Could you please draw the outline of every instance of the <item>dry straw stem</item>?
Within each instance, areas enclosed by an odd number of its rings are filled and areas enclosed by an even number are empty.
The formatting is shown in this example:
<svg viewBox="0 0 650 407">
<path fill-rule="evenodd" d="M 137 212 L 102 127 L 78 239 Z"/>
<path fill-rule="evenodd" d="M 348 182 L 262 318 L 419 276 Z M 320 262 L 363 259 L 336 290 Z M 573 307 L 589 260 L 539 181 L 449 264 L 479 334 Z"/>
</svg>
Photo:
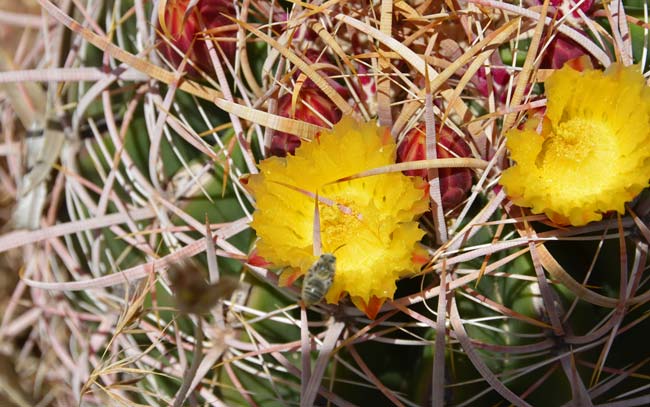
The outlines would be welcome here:
<svg viewBox="0 0 650 407">
<path fill-rule="evenodd" d="M 309 138 L 321 131 L 321 127 L 304 122 L 273 115 L 223 99 L 221 93 L 191 80 L 184 80 L 178 85 L 178 89 L 212 102 L 218 107 L 225 111 L 241 118 L 276 130 Z M 68 16 L 52 3 L 46 0 L 39 0 L 39 4 L 61 23 L 113 57 L 144 73 L 150 77 L 169 85 L 177 83 L 177 77 L 176 73 L 165 70 L 118 47 L 105 38 L 93 33 Z"/>
<path fill-rule="evenodd" d="M 548 10 L 549 0 L 544 0 L 539 20 L 536 25 L 532 40 L 531 40 L 522 69 L 517 78 L 517 82 L 511 101 L 511 106 L 518 106 L 522 101 L 525 90 L 530 82 L 529 80 L 534 73 L 535 66 L 534 66 L 544 29 L 544 23 Z M 502 129 L 503 134 L 512 127 L 516 119 L 516 115 L 512 113 L 505 117 Z"/>
<path fill-rule="evenodd" d="M 316 84 L 317 87 L 322 90 L 329 99 L 342 111 L 344 115 L 351 115 L 356 117 L 356 114 L 352 108 L 339 94 L 330 84 L 328 84 L 318 72 L 289 49 L 263 33 L 251 25 L 241 21 L 233 20 L 249 31 L 257 36 L 278 51 L 288 60 L 294 64 L 303 73 Z"/>
<path fill-rule="evenodd" d="M 380 167 L 358 173 L 339 179 L 333 182 L 342 182 L 360 178 L 383 174 L 395 172 L 399 172 L 411 170 L 426 169 L 451 168 L 474 168 L 483 169 L 487 167 L 487 163 L 483 160 L 474 158 L 446 158 L 442 159 L 420 160 L 388 165 L 389 166 Z"/>
<path fill-rule="evenodd" d="M 393 122 L 391 109 L 390 84 L 389 78 L 387 75 L 390 71 L 391 65 L 390 61 L 380 52 L 379 59 L 379 67 L 380 71 L 378 76 L 376 85 L 377 89 L 378 121 L 381 126 L 390 128 Z M 390 37 L 392 33 L 393 11 L 393 0 L 382 0 L 380 7 L 380 30 L 386 37 Z M 386 46 L 382 45 L 379 51 L 387 50 Z"/>
<path fill-rule="evenodd" d="M 444 406 L 444 401 L 445 353 L 446 321 L 447 299 L 447 292 L 446 288 L 447 284 L 447 271 L 444 259 L 440 277 L 440 285 L 442 292 L 438 297 L 437 312 L 436 319 L 434 349 L 434 357 L 432 377 L 432 407 L 440 407 Z"/>
<path fill-rule="evenodd" d="M 203 252 L 206 247 L 206 239 L 202 238 L 187 245 L 177 251 L 152 262 L 132 267 L 123 271 L 99 277 L 84 281 L 62 282 L 54 282 L 50 283 L 33 280 L 27 277 L 22 278 L 24 282 L 33 287 L 51 290 L 70 291 L 74 291 L 105 288 L 126 283 L 132 283 L 147 276 L 152 273 L 157 273 L 178 262 L 186 258 L 190 258 Z M 218 238 L 218 243 L 233 251 L 217 251 L 218 254 L 226 257 L 239 256 L 244 256 L 241 252 L 233 246 L 229 244 L 226 240 L 247 228 L 247 219 L 241 219 L 238 221 L 234 222 L 219 230 L 217 234 Z"/>
<path fill-rule="evenodd" d="M 429 195 L 434 224 L 434 232 L 436 244 L 443 244 L 447 242 L 448 236 L 446 221 L 444 214 L 439 173 L 437 168 L 428 168 L 429 186 Z M 425 74 L 425 110 L 424 114 L 425 118 L 425 158 L 428 160 L 434 160 L 438 159 L 437 150 L 436 126 L 433 105 L 433 96 L 431 92 L 428 70 Z M 447 120 L 443 117 L 442 124 Z"/>
<path fill-rule="evenodd" d="M 566 35 L 583 47 L 604 66 L 609 66 L 611 63 L 611 58 L 599 47 L 590 39 L 573 28 L 566 24 L 558 24 L 556 28 L 561 33 Z M 531 21 L 540 21 L 540 14 L 527 8 L 503 2 L 492 0 L 468 0 L 472 3 L 506 11 L 518 16 L 527 18 Z M 542 21 L 547 25 L 554 23 L 553 18 L 547 17 Z"/>
<path fill-rule="evenodd" d="M 440 73 L 436 73 L 428 66 L 427 74 L 431 81 L 429 84 L 429 92 L 436 93 L 450 77 L 456 73 L 463 66 L 476 57 L 481 52 L 481 55 L 477 58 L 482 62 L 489 57 L 490 53 L 496 50 L 498 46 L 508 41 L 521 22 L 516 19 L 510 21 L 487 36 L 472 47 L 464 52 L 462 56 L 453 62 Z M 467 108 L 461 100 L 455 98 L 453 90 L 444 90 L 440 93 L 450 104 L 449 110 L 464 119 L 466 118 Z M 407 121 L 417 110 L 420 107 L 414 103 L 405 106 L 393 127 L 393 134 L 398 134 L 403 128 Z M 413 66 L 423 75 L 426 70 L 419 63 Z M 422 100 L 426 90 L 421 90 L 416 100 Z M 416 56 L 408 54 L 412 59 L 404 58 L 411 63 Z M 482 52 L 485 50 L 490 50 L 490 52 Z"/>
</svg>

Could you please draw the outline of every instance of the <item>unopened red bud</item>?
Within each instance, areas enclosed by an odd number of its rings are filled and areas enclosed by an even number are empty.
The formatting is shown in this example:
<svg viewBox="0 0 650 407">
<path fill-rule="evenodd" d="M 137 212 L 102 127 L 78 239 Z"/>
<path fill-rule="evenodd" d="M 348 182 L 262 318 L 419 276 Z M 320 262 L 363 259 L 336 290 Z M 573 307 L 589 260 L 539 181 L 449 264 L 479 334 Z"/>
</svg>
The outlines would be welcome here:
<svg viewBox="0 0 650 407">
<path fill-rule="evenodd" d="M 497 96 L 497 100 L 505 102 L 505 97 L 510 76 L 505 66 L 501 67 L 491 67 L 490 73 L 492 78 L 492 85 Z M 487 97 L 489 93 L 488 79 L 485 67 L 480 67 L 474 79 L 478 90 L 482 96 Z"/>
<path fill-rule="evenodd" d="M 562 34 L 558 34 L 549 45 L 545 52 L 541 65 L 542 68 L 560 69 L 567 61 L 575 60 L 588 55 L 585 49 L 577 43 Z"/>
<path fill-rule="evenodd" d="M 442 168 L 438 170 L 443 207 L 447 209 L 451 209 L 463 201 L 472 187 L 472 172 L 467 168 Z M 398 162 L 416 161 L 426 159 L 426 146 L 425 125 L 421 124 L 410 130 L 400 144 L 397 151 Z M 444 126 L 440 129 L 436 128 L 438 141 L 436 150 L 438 158 L 471 157 L 471 150 L 466 142 L 448 127 Z M 428 170 L 410 170 L 405 171 L 405 175 L 427 177 Z"/>
<path fill-rule="evenodd" d="M 224 0 L 200 0 L 190 11 L 186 18 L 184 18 L 189 0 L 168 0 L 165 5 L 164 16 L 164 26 L 159 20 L 158 35 L 166 38 L 159 38 L 159 44 L 158 48 L 165 58 L 176 67 L 180 66 L 185 54 L 198 68 L 206 72 L 212 72 L 212 64 L 205 38 L 223 38 L 216 42 L 229 59 L 233 60 L 236 49 L 235 39 L 237 30 L 232 28 L 234 23 L 225 16 L 235 17 L 235 10 L 232 2 Z M 197 73 L 188 63 L 186 71 L 191 74 Z M 228 37 L 228 41 L 222 40 Z"/>
<path fill-rule="evenodd" d="M 292 94 L 284 94 L 278 101 L 278 110 L 277 114 L 283 117 L 289 117 L 297 120 L 324 127 L 329 127 L 328 122 L 335 125 L 341 118 L 342 114 L 335 104 L 316 87 L 303 86 L 296 101 L 295 109 L 292 113 Z M 288 154 L 293 154 L 296 148 L 300 145 L 301 141 L 297 136 L 282 132 L 275 132 L 271 142 L 270 153 L 272 155 L 284 157 Z"/>
</svg>

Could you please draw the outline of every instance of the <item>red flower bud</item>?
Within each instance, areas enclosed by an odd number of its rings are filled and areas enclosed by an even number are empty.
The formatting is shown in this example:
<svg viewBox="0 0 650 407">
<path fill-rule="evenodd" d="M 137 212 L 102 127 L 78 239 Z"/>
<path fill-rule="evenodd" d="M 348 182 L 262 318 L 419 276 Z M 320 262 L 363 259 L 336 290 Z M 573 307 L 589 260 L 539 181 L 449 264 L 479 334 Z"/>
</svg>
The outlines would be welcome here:
<svg viewBox="0 0 650 407">
<path fill-rule="evenodd" d="M 318 88 L 309 86 L 303 86 L 297 99 L 294 112 L 291 111 L 292 99 L 292 94 L 284 94 L 278 101 L 278 116 L 293 118 L 297 120 L 320 126 L 327 127 L 328 125 L 322 118 L 326 119 L 329 123 L 334 124 L 338 122 L 342 116 L 341 111 Z M 272 155 L 284 157 L 288 154 L 293 154 L 296 148 L 300 145 L 301 141 L 297 136 L 282 132 L 275 132 L 271 142 L 270 153 Z"/>
<path fill-rule="evenodd" d="M 490 71 L 492 78 L 492 85 L 498 102 L 505 104 L 507 96 L 508 83 L 510 79 L 510 75 L 505 66 L 493 66 Z M 479 92 L 483 97 L 487 97 L 489 94 L 489 87 L 487 75 L 485 67 L 480 67 L 473 79 Z"/>
<path fill-rule="evenodd" d="M 230 37 L 234 39 L 236 35 L 236 28 L 229 28 L 224 31 L 222 27 L 229 26 L 233 24 L 226 16 L 235 16 L 235 10 L 232 2 L 225 0 L 200 0 L 190 11 L 185 19 L 185 13 L 190 0 L 168 0 L 165 5 L 164 16 L 164 25 L 159 20 L 158 35 L 167 37 L 166 39 L 160 38 L 158 48 L 165 58 L 176 67 L 180 66 L 184 53 L 197 67 L 206 72 L 212 72 L 212 64 L 204 34 L 211 38 L 217 38 Z M 236 42 L 232 41 L 218 40 L 218 44 L 229 59 L 233 59 L 236 51 Z M 189 74 L 196 74 L 195 70 L 188 65 L 186 69 Z M 171 46 L 170 42 L 179 50 L 181 54 Z"/>
<path fill-rule="evenodd" d="M 443 207 L 447 209 L 453 208 L 465 199 L 473 184 L 471 171 L 467 168 L 442 168 L 438 170 Z M 420 124 L 409 131 L 398 147 L 397 154 L 398 162 L 422 160 L 426 159 L 426 147 L 425 124 Z M 471 151 L 467 143 L 448 127 L 444 126 L 440 130 L 436 127 L 438 141 L 436 150 L 438 158 L 471 157 Z M 428 170 L 410 170 L 403 172 L 407 175 L 414 176 L 427 177 Z"/>
<path fill-rule="evenodd" d="M 558 18 L 560 18 L 574 8 L 579 2 L 578 0 L 550 0 L 550 4 L 555 7 L 558 11 Z M 588 13 L 593 5 L 594 0 L 585 0 L 579 3 L 581 4 L 571 13 L 573 17 L 578 18 L 580 17 L 577 11 L 578 9 L 584 12 L 584 13 Z M 538 3 L 542 4 L 543 0 Z"/>
<path fill-rule="evenodd" d="M 560 69 L 566 62 L 579 58 L 583 56 L 587 56 L 587 53 L 584 48 L 577 43 L 562 34 L 558 34 L 552 41 L 547 48 L 541 63 L 542 68 Z"/>
</svg>

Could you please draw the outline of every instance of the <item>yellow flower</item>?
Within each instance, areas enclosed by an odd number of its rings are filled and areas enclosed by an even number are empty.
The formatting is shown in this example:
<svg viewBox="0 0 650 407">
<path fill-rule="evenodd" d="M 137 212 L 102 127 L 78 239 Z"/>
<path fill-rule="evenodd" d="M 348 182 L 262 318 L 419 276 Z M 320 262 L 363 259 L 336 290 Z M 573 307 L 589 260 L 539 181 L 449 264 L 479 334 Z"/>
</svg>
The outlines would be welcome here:
<svg viewBox="0 0 650 407">
<path fill-rule="evenodd" d="M 336 253 L 336 268 L 334 281 L 325 298 L 328 303 L 337 303 L 347 292 L 358 308 L 373 318 L 385 299 L 392 298 L 396 288 L 395 281 L 418 270 L 412 259 L 416 245 L 424 234 L 414 219 L 428 207 L 423 188 L 418 188 L 418 181 L 401 173 L 391 173 L 338 182 L 334 181 L 366 170 L 395 163 L 396 146 L 385 129 L 378 127 L 374 121 L 361 124 L 350 118 L 344 118 L 332 130 L 322 134 L 310 143 L 304 143 L 296 151 L 294 156 L 268 158 L 259 164 L 260 173 L 250 177 L 248 185 L 257 200 L 252 225 L 258 235 L 257 250 L 259 255 L 278 267 L 287 267 L 295 272 L 293 276 L 281 278 L 281 282 L 290 283 L 306 271 L 317 259 L 314 255 L 314 213 L 315 199 L 307 194 L 318 194 L 322 249 L 323 253 Z"/>
<path fill-rule="evenodd" d="M 601 219 L 603 213 L 614 211 L 625 213 L 624 203 L 631 200 L 647 186 L 650 176 L 650 91 L 637 67 L 625 67 L 614 63 L 606 72 L 596 70 L 576 71 L 566 66 L 552 75 L 546 82 L 547 110 L 540 126 L 539 120 L 530 120 L 523 130 L 515 129 L 507 132 L 507 145 L 516 164 L 504 172 L 500 181 L 515 204 L 532 208 L 533 213 L 544 213 L 557 224 L 571 224 L 577 226 Z"/>
</svg>

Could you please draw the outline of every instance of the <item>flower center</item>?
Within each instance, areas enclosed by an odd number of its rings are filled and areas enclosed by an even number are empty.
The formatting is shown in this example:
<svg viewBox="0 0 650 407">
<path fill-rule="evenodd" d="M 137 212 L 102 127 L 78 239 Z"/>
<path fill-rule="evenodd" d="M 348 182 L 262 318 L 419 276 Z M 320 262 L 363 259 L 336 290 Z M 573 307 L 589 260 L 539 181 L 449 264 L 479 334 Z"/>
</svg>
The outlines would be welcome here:
<svg viewBox="0 0 650 407">
<path fill-rule="evenodd" d="M 540 170 L 547 175 L 546 182 L 555 183 L 562 195 L 569 199 L 599 193 L 607 187 L 615 173 L 611 167 L 617 159 L 618 152 L 615 142 L 616 135 L 606 123 L 581 117 L 577 117 L 560 123 L 553 134 L 545 140 L 535 163 Z"/>
<path fill-rule="evenodd" d="M 546 160 L 551 160 L 555 161 L 560 160 L 565 164 L 570 163 L 578 164 L 589 159 L 593 159 L 592 155 L 597 146 L 608 138 L 608 129 L 603 124 L 581 118 L 574 119 L 560 123 L 555 130 L 555 134 L 547 139 L 544 143 L 536 162 L 538 167 L 546 165 Z"/>
<path fill-rule="evenodd" d="M 343 206 L 320 204 L 320 219 L 323 248 L 325 252 L 330 252 L 343 245 L 349 242 L 350 237 L 355 235 L 354 231 L 359 229 L 363 224 L 358 218 L 359 211 L 355 203 L 350 199 L 333 198 L 337 204 Z"/>
</svg>

